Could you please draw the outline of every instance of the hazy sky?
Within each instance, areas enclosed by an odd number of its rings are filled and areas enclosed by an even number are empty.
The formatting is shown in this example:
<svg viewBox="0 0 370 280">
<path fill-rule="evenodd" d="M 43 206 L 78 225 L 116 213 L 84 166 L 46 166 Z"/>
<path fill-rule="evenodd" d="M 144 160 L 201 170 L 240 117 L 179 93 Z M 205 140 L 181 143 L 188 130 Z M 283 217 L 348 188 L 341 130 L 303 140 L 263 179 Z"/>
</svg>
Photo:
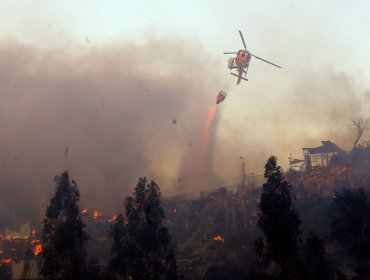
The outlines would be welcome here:
<svg viewBox="0 0 370 280">
<path fill-rule="evenodd" d="M 370 90 L 370 73 L 368 63 L 370 59 L 370 1 L 135 1 L 73 1 L 1 0 L 0 5 L 0 131 L 0 180 L 5 200 L 15 194 L 20 204 L 32 207 L 27 199 L 34 194 L 43 209 L 53 190 L 52 177 L 68 169 L 80 188 L 84 203 L 111 210 L 121 204 L 124 196 L 130 193 L 138 177 L 144 175 L 159 182 L 164 194 L 188 193 L 185 177 L 190 176 L 192 163 L 201 145 L 207 114 L 220 89 L 228 91 L 227 99 L 220 105 L 212 134 L 208 164 L 212 174 L 209 185 L 237 184 L 241 166 L 240 155 L 246 159 L 248 173 L 260 173 L 268 157 L 273 154 L 278 156 L 279 162 L 286 170 L 289 156 L 302 157 L 302 147 L 319 146 L 321 140 L 330 140 L 347 150 L 351 147 L 354 133 L 348 118 L 357 113 L 369 113 Z M 228 56 L 221 52 L 236 51 L 243 46 L 237 30 L 242 30 L 248 48 L 251 52 L 282 66 L 281 70 L 253 58 L 248 74 L 248 81 L 237 86 L 227 67 Z"/>
</svg>

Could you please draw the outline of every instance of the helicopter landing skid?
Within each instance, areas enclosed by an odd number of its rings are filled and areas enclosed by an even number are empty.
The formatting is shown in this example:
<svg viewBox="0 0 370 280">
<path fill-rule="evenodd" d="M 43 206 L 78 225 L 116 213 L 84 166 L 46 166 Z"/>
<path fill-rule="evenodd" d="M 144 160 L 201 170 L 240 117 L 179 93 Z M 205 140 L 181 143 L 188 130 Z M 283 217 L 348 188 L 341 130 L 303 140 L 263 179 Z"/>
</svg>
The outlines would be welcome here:
<svg viewBox="0 0 370 280">
<path fill-rule="evenodd" d="M 239 78 L 239 77 L 238 75 L 234 73 L 229 73 L 232 75 Z M 248 81 L 248 79 L 243 77 L 240 77 L 240 78 L 246 81 Z"/>
</svg>

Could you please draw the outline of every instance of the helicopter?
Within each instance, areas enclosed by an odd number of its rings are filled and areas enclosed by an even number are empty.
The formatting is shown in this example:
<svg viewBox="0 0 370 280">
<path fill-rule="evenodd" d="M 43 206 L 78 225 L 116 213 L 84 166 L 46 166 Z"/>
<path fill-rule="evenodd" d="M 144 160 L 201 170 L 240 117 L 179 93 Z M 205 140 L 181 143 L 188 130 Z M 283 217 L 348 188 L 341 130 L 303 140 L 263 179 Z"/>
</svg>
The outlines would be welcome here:
<svg viewBox="0 0 370 280">
<path fill-rule="evenodd" d="M 248 81 L 247 77 L 246 79 L 247 72 L 249 65 L 252 56 L 258 59 L 270 64 L 279 68 L 281 68 L 281 66 L 275 64 L 259 57 L 251 53 L 247 50 L 245 42 L 241 31 L 239 29 L 239 33 L 241 37 L 244 46 L 244 50 L 240 50 L 237 52 L 224 52 L 224 54 L 236 54 L 236 57 L 230 57 L 228 63 L 228 67 L 230 70 L 235 69 L 237 69 L 238 73 L 239 74 L 236 74 L 232 72 L 230 74 L 237 77 L 238 78 L 237 82 L 237 86 L 239 84 L 242 79 L 246 81 Z M 244 72 L 244 76 L 243 78 L 243 74 Z"/>
</svg>

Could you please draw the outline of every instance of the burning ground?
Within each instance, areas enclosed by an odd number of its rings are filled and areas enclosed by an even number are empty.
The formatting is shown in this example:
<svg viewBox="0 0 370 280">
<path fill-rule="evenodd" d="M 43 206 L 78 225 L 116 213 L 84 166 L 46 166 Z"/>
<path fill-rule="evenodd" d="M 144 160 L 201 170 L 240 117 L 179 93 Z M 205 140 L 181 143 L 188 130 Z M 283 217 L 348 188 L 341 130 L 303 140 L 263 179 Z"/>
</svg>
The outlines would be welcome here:
<svg viewBox="0 0 370 280">
<path fill-rule="evenodd" d="M 170 228 L 175 246 L 179 273 L 186 279 L 213 279 L 217 275 L 224 279 L 229 279 L 231 274 L 233 279 L 245 279 L 245 275 L 257 267 L 253 243 L 262 233 L 257 226 L 258 210 L 258 205 L 260 201 L 261 187 L 253 182 L 245 186 L 239 186 L 238 191 L 234 192 L 226 187 L 207 192 L 202 192 L 198 198 L 191 198 L 187 196 L 179 196 L 163 199 L 162 205 L 165 211 L 165 217 L 164 224 Z M 295 199 L 294 204 L 302 222 L 301 229 L 301 236 L 303 240 L 313 231 L 317 232 L 327 243 L 324 252 L 330 267 L 338 267 L 347 273 L 356 275 L 352 267 L 347 266 L 348 258 L 338 251 L 337 245 L 331 243 L 329 236 L 333 202 L 333 189 L 339 190 L 344 186 L 355 188 L 363 188 L 369 192 L 370 180 L 369 168 L 370 160 L 370 146 L 361 147 L 350 153 L 343 153 L 332 157 L 327 166 L 318 166 L 302 171 L 290 171 L 285 175 L 293 185 L 293 191 Z M 116 214 L 107 215 L 98 210 L 85 208 L 80 210 L 82 218 L 87 227 L 87 231 L 91 238 L 88 244 L 89 257 L 95 258 L 101 267 L 106 267 L 111 257 L 111 240 L 107 234 L 111 229 L 111 225 L 118 219 Z M 31 236 L 6 230 L 0 241 L 3 252 L 1 262 L 5 265 L 13 264 L 15 260 L 41 260 L 42 249 L 34 231 Z M 304 242 L 300 245 L 300 257 L 304 256 L 305 252 Z M 364 234 L 370 229 L 367 221 L 364 228 Z M 31 249 L 29 256 L 25 255 L 27 249 Z"/>
</svg>

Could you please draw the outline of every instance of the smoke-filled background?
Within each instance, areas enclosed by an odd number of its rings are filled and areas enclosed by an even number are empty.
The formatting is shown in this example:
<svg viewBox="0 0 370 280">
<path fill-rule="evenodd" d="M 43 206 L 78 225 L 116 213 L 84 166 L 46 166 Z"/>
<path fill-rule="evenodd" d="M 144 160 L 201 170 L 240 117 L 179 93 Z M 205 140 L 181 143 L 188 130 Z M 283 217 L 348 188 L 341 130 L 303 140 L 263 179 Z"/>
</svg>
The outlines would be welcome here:
<svg viewBox="0 0 370 280">
<path fill-rule="evenodd" d="M 348 118 L 358 113 L 369 113 L 370 90 L 367 65 L 369 44 L 367 26 L 369 26 L 368 3 L 344 4 L 294 1 L 250 3 L 243 1 L 232 3 L 222 1 L 199 4 L 195 1 L 180 5 L 164 1 L 160 4 L 123 4 L 118 1 L 88 2 L 63 1 L 63 7 L 44 1 L 3 1 L 1 5 L 0 44 L 0 214 L 18 222 L 39 220 L 54 190 L 53 177 L 68 169 L 80 188 L 83 206 L 116 212 L 121 206 L 125 196 L 131 193 L 139 177 L 146 176 L 159 184 L 164 195 L 191 193 L 237 183 L 241 170 L 241 155 L 245 159 L 248 173 L 261 173 L 268 157 L 273 154 L 278 156 L 279 162 L 286 170 L 288 156 L 302 157 L 302 147 L 320 146 L 320 140 L 330 140 L 347 150 L 352 146 L 355 133 Z M 281 70 L 252 58 L 248 74 L 249 81 L 236 86 L 234 77 L 228 75 L 226 51 L 236 51 L 243 46 L 237 33 L 239 29 L 243 31 L 248 50 L 281 66 Z M 226 100 L 218 106 L 214 105 L 217 94 L 222 88 L 228 92 Z"/>
</svg>

